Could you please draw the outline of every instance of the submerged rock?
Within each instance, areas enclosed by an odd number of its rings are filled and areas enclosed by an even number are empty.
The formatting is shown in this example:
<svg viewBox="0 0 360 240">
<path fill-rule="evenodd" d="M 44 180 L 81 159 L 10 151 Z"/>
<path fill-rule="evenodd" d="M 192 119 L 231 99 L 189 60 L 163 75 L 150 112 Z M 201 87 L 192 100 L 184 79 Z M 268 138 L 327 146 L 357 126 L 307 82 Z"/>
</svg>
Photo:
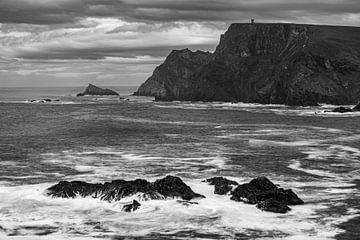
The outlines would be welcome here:
<svg viewBox="0 0 360 240">
<path fill-rule="evenodd" d="M 290 189 L 285 190 L 278 187 L 268 179 L 265 177 L 260 177 L 255 179 L 254 179 L 248 183 L 240 185 L 232 191 L 231 199 L 237 201 L 241 201 L 250 204 L 257 204 L 257 207 L 262 210 L 278 213 L 285 213 L 291 209 L 287 205 L 297 205 L 305 203 Z"/>
<path fill-rule="evenodd" d="M 213 177 L 215 178 L 211 178 L 204 181 L 208 182 L 211 185 L 215 185 L 215 190 L 214 192 L 215 194 L 224 195 L 231 191 L 232 189 L 231 185 L 237 185 L 239 184 L 235 181 L 230 180 L 222 177 Z"/>
<path fill-rule="evenodd" d="M 81 93 L 77 94 L 78 97 L 82 96 L 91 95 L 96 95 L 100 96 L 105 95 L 112 95 L 116 96 L 120 95 L 116 92 L 112 90 L 108 89 L 104 89 L 91 84 L 90 83 L 83 93 Z"/>
<path fill-rule="evenodd" d="M 47 189 L 47 196 L 65 198 L 86 197 L 100 198 L 105 201 L 119 201 L 124 198 L 134 196 L 138 196 L 142 200 L 158 199 L 156 200 L 167 199 L 180 198 L 184 200 L 190 200 L 196 198 L 202 198 L 205 197 L 192 191 L 192 189 L 183 182 L 180 178 L 172 176 L 166 176 L 168 177 L 151 182 L 141 179 L 137 179 L 133 181 L 119 180 L 115 180 L 111 182 L 99 183 L 94 184 L 80 181 L 74 181 L 70 182 L 66 181 L 61 181 L 57 184 Z"/>
<path fill-rule="evenodd" d="M 135 211 L 140 208 L 141 204 L 138 201 L 134 200 L 133 201 L 133 202 L 129 204 L 124 205 L 122 209 L 122 211 L 127 212 L 131 212 Z"/>
</svg>

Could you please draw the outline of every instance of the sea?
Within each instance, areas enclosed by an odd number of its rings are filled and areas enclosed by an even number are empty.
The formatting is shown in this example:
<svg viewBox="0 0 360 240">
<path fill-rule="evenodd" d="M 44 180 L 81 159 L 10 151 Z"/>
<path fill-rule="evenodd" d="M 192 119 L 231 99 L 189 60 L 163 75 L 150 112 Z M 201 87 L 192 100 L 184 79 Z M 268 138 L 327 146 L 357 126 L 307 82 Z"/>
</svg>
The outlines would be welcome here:
<svg viewBox="0 0 360 240">
<path fill-rule="evenodd" d="M 267 105 L 243 103 L 205 102 L 155 102 L 153 98 L 131 96 L 137 87 L 112 87 L 124 98 L 99 96 L 85 97 L 75 97 L 84 88 L 70 87 L 29 88 L 0 88 L 0 239 L 76 239 L 234 239 L 284 239 L 289 240 L 318 239 L 360 239 L 360 113 L 332 113 L 328 111 L 337 106 L 322 104 L 317 107 L 293 107 L 282 105 Z M 203 194 L 207 198 L 196 200 L 198 204 L 184 205 L 175 200 L 159 200 L 141 201 L 140 209 L 132 213 L 122 212 L 118 202 L 107 202 L 92 198 L 60 199 L 47 196 L 46 189 L 62 180 L 77 180 L 95 183 L 121 179 L 132 180 L 140 178 L 152 181 L 169 175 L 178 176 L 197 193 Z M 214 187 L 202 180 L 218 176 L 222 176 L 243 184 L 263 175 L 283 188 L 291 188 L 304 201 L 305 205 L 291 206 L 291 212 L 281 214 L 261 211 L 253 205 L 232 201 L 229 195 L 214 195 Z M 49 98 L 52 102 L 31 101 Z"/>
</svg>

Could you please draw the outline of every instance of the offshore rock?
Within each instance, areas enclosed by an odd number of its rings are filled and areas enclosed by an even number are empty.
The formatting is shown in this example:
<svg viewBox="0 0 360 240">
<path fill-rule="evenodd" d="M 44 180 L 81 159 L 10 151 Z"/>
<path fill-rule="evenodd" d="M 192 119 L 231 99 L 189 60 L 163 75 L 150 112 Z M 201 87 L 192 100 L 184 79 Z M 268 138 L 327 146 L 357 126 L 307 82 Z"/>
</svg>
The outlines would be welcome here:
<svg viewBox="0 0 360 240">
<path fill-rule="evenodd" d="M 155 100 L 168 101 L 174 100 L 193 101 L 218 101 L 241 102 L 254 102 L 266 104 L 313 105 L 320 103 L 339 105 L 357 104 L 360 97 L 360 28 L 354 27 L 305 25 L 291 24 L 246 24 L 236 23 L 231 25 L 225 34 L 221 36 L 220 42 L 214 53 L 203 52 L 199 51 L 193 52 L 187 49 L 176 51 L 172 51 L 163 64 L 156 68 L 153 74 L 145 83 L 140 86 L 135 95 L 155 96 Z"/>
<path fill-rule="evenodd" d="M 215 189 L 214 193 L 220 195 L 224 195 L 231 191 L 232 190 L 232 186 L 230 185 L 237 185 L 239 184 L 235 181 L 230 180 L 222 177 L 213 177 L 215 178 L 206 179 L 205 181 L 209 183 L 211 185 L 215 185 Z"/>
<path fill-rule="evenodd" d="M 342 113 L 353 112 L 354 112 L 352 109 L 344 107 L 340 107 L 333 109 L 332 112 Z"/>
<path fill-rule="evenodd" d="M 77 94 L 78 97 L 82 96 L 91 95 L 100 95 L 98 96 L 107 95 L 112 95 L 116 96 L 120 95 L 116 92 L 112 90 L 108 89 L 104 89 L 91 84 L 90 83 L 83 93 L 81 93 Z"/>
<path fill-rule="evenodd" d="M 172 176 L 168 176 L 151 183 L 142 179 L 137 179 L 133 181 L 119 180 L 115 180 L 111 182 L 99 183 L 94 184 L 80 181 L 74 181 L 70 182 L 66 181 L 61 181 L 57 184 L 47 189 L 47 195 L 53 197 L 66 198 L 87 197 L 99 198 L 102 200 L 111 202 L 114 201 L 119 201 L 124 198 L 134 196 L 138 197 L 142 200 L 148 200 L 152 199 L 159 200 L 178 198 L 185 200 L 190 200 L 196 198 L 202 198 L 205 197 L 192 191 L 192 189 L 183 182 L 180 178 Z M 132 208 L 133 206 L 128 207 Z"/>
<path fill-rule="evenodd" d="M 250 204 L 256 204 L 257 207 L 262 210 L 267 211 L 278 213 L 285 213 L 291 209 L 287 205 L 297 205 L 305 203 L 290 189 L 285 190 L 278 187 L 268 179 L 265 177 L 260 177 L 255 179 L 254 179 L 248 183 L 240 185 L 234 190 L 233 189 L 231 199 L 237 201 L 241 201 Z"/>
<path fill-rule="evenodd" d="M 47 103 L 56 102 L 60 102 L 60 100 L 58 99 L 54 99 L 45 98 L 37 100 L 33 99 L 35 100 L 30 100 L 30 103 Z"/>
</svg>

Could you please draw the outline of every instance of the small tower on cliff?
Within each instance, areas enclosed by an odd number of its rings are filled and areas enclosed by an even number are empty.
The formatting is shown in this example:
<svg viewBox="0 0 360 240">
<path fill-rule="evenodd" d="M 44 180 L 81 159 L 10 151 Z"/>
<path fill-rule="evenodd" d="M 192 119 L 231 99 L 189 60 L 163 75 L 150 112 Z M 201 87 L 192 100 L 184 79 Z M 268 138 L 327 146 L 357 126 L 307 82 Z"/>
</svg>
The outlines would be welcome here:
<svg viewBox="0 0 360 240">
<path fill-rule="evenodd" d="M 255 20 L 253 19 L 251 19 L 251 24 L 254 24 L 255 22 Z"/>
</svg>

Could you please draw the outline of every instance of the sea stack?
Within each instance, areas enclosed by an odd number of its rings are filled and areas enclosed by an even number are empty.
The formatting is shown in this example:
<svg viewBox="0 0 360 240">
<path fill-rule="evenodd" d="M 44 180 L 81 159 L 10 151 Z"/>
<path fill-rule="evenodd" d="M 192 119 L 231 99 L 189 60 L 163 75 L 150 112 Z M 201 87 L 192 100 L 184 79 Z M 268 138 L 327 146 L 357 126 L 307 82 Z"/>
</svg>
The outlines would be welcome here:
<svg viewBox="0 0 360 240">
<path fill-rule="evenodd" d="M 152 76 L 140 86 L 135 95 L 141 95 L 154 96 L 157 101 L 170 101 L 174 100 L 187 101 L 209 101 L 252 102 L 266 104 L 284 104 L 297 106 L 316 105 L 320 103 L 339 105 L 357 104 L 360 97 L 360 28 L 343 26 L 326 26 L 276 23 L 271 24 L 233 23 L 222 37 L 214 53 L 197 51 L 193 52 L 188 49 L 172 51 L 163 63 L 155 69 Z"/>
<path fill-rule="evenodd" d="M 97 95 L 101 96 L 106 95 L 112 96 L 111 95 L 117 96 L 120 95 L 116 92 L 112 90 L 108 89 L 104 89 L 91 84 L 90 83 L 83 93 L 81 93 L 77 94 L 78 97 L 82 96 L 91 95 Z"/>
</svg>

